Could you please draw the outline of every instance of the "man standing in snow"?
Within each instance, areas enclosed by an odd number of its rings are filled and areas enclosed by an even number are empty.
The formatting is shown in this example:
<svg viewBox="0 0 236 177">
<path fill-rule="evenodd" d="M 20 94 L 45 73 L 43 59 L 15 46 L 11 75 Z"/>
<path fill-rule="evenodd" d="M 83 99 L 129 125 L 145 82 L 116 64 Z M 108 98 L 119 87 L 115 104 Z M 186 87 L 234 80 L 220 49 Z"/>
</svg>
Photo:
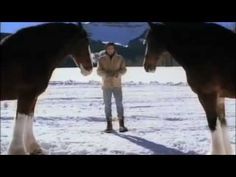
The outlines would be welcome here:
<svg viewBox="0 0 236 177">
<path fill-rule="evenodd" d="M 129 130 L 124 126 L 124 112 L 122 100 L 122 95 L 121 76 L 126 73 L 126 68 L 125 61 L 121 55 L 118 55 L 115 44 L 113 43 L 108 43 L 106 46 L 106 51 L 104 55 L 100 58 L 98 65 L 97 74 L 102 77 L 102 82 L 103 96 L 105 107 L 105 112 L 107 123 L 107 127 L 105 131 L 105 132 L 110 133 L 113 131 L 112 122 L 112 114 L 111 103 L 112 95 L 114 95 L 115 100 L 116 104 L 119 122 L 120 127 L 119 130 L 121 132 L 125 132 Z"/>
</svg>

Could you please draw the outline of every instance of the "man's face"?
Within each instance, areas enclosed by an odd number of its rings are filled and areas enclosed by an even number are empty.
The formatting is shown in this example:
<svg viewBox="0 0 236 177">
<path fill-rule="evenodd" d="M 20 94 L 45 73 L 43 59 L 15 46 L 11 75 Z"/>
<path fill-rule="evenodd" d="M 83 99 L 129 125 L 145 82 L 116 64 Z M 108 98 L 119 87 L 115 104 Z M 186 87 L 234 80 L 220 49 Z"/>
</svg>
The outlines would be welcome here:
<svg viewBox="0 0 236 177">
<path fill-rule="evenodd" d="M 106 48 L 106 52 L 109 54 L 107 55 L 113 55 L 115 51 L 115 50 L 114 46 L 109 46 Z"/>
</svg>

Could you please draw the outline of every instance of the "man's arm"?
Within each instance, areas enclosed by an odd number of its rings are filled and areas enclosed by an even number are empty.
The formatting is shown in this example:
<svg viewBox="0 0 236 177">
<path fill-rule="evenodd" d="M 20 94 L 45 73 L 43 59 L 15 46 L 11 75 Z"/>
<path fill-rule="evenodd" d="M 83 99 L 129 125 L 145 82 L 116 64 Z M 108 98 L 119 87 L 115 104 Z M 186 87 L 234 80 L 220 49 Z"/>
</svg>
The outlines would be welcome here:
<svg viewBox="0 0 236 177">
<path fill-rule="evenodd" d="M 116 70 L 115 76 L 117 77 L 119 75 L 123 75 L 127 72 L 126 65 L 125 61 L 123 57 L 121 57 L 121 61 L 122 59 L 120 68 L 117 72 Z"/>
<path fill-rule="evenodd" d="M 99 61 L 98 65 L 97 74 L 102 77 L 108 77 L 108 76 L 112 77 L 113 76 L 113 72 L 112 71 L 108 71 L 104 69 L 100 61 Z"/>
<path fill-rule="evenodd" d="M 125 60 L 122 58 L 121 67 L 120 72 L 119 70 L 119 74 L 123 75 L 127 72 Z"/>
</svg>

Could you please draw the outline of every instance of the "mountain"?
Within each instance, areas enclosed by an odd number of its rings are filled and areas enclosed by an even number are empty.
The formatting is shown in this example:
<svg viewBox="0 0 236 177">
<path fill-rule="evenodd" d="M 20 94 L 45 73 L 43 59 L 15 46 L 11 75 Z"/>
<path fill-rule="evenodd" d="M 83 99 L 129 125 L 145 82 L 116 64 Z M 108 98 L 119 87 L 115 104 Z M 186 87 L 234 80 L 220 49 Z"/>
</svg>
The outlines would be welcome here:
<svg viewBox="0 0 236 177">
<path fill-rule="evenodd" d="M 87 32 L 90 34 L 90 38 L 96 41 L 101 41 L 105 42 L 107 41 L 117 43 L 119 43 L 123 45 L 128 45 L 129 41 L 136 38 L 142 34 L 146 29 L 147 31 L 148 26 L 146 23 L 142 22 L 95 22 L 91 23 L 83 24 L 83 25 Z"/>
</svg>

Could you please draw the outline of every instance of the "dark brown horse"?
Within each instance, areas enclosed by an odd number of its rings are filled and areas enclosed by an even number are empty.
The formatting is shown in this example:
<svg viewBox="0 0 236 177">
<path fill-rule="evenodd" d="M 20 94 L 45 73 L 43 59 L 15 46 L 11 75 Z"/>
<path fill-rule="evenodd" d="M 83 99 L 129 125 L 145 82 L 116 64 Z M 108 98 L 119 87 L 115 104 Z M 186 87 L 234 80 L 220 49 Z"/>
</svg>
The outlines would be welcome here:
<svg viewBox="0 0 236 177">
<path fill-rule="evenodd" d="M 0 62 L 1 82 L 0 100 L 17 100 L 17 109 L 13 135 L 13 138 L 9 148 L 9 154 L 39 154 L 43 153 L 33 134 L 33 118 L 35 106 L 38 96 L 46 90 L 51 76 L 54 70 L 68 55 L 72 56 L 75 62 L 80 67 L 82 75 L 89 75 L 92 71 L 92 64 L 90 56 L 89 42 L 86 31 L 82 27 L 82 25 L 59 23 L 49 23 L 20 30 L 14 34 L 1 40 L 1 58 Z"/>
<path fill-rule="evenodd" d="M 228 136 L 225 114 L 224 97 L 235 98 L 236 94 L 236 68 L 235 70 L 236 62 L 236 34 L 233 32 L 215 24 L 209 23 L 165 23 L 157 24 L 149 23 L 151 28 L 147 37 L 147 49 L 144 63 L 144 67 L 147 72 L 155 71 L 160 56 L 165 52 L 169 52 L 184 69 L 186 73 L 188 83 L 192 89 L 197 95 L 205 111 L 208 122 L 208 124 L 212 134 L 212 154 L 232 154 L 233 152 Z"/>
</svg>

